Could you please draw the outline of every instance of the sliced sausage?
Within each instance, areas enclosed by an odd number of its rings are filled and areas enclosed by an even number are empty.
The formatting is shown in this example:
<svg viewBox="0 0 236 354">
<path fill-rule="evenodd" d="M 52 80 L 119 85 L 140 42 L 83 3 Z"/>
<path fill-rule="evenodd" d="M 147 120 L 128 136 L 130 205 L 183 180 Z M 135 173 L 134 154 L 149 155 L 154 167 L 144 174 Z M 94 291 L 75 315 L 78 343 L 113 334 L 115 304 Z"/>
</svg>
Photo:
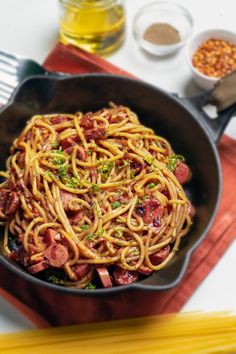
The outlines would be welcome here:
<svg viewBox="0 0 236 354">
<path fill-rule="evenodd" d="M 80 141 L 80 139 L 78 135 L 73 135 L 75 136 L 72 136 L 68 138 L 64 139 L 60 141 L 60 144 L 63 150 L 64 150 L 69 147 L 72 146 L 77 145 Z"/>
<path fill-rule="evenodd" d="M 190 201 L 188 201 L 187 205 L 188 203 L 187 208 L 188 214 L 191 219 L 194 218 L 195 214 L 196 216 L 196 209 Z"/>
<path fill-rule="evenodd" d="M 67 261 L 69 257 L 68 251 L 66 247 L 62 245 L 58 244 L 52 244 L 45 250 L 44 255 L 44 256 L 47 260 L 50 266 L 51 265 L 53 267 L 61 268 Z"/>
<path fill-rule="evenodd" d="M 136 207 L 136 213 L 142 217 L 144 222 L 147 224 L 149 224 L 157 222 L 157 218 L 161 218 L 163 216 L 164 212 L 164 208 L 158 201 L 154 199 L 150 199 L 144 204 L 140 205 Z"/>
<path fill-rule="evenodd" d="M 49 229 L 46 229 L 44 233 L 44 237 L 43 239 L 46 243 L 46 244 L 50 245 L 56 243 L 55 239 L 57 236 L 58 232 L 55 230 L 51 228 L 47 228 Z"/>
<path fill-rule="evenodd" d="M 143 264 L 138 268 L 137 272 L 138 270 L 138 273 L 148 276 L 149 275 L 154 272 L 153 271 L 152 269 L 151 269 L 147 266 Z"/>
<path fill-rule="evenodd" d="M 0 189 L 0 210 L 2 214 L 5 214 L 5 208 L 9 193 L 9 190 L 5 189 Z"/>
<path fill-rule="evenodd" d="M 62 203 L 63 209 L 66 211 L 70 210 L 69 209 L 68 205 L 70 201 L 74 198 L 75 198 L 74 194 L 71 193 L 63 190 L 61 190 L 60 193 L 60 195 Z"/>
<path fill-rule="evenodd" d="M 76 212 L 74 215 L 69 218 L 70 224 L 73 225 L 77 225 L 78 223 L 82 218 L 84 214 L 84 212 L 80 210 L 81 211 Z"/>
<path fill-rule="evenodd" d="M 74 273 L 75 273 L 78 279 L 79 280 L 80 280 L 88 273 L 90 269 L 90 265 L 88 264 L 80 264 L 76 265 L 74 269 Z"/>
<path fill-rule="evenodd" d="M 184 162 L 180 161 L 179 162 L 175 170 L 174 169 L 174 174 L 177 179 L 178 179 L 179 183 L 183 184 L 187 182 L 191 179 L 191 173 L 190 169 Z"/>
<path fill-rule="evenodd" d="M 86 161 L 87 157 L 87 153 L 86 152 L 83 148 L 84 147 L 79 146 L 77 147 L 77 151 L 76 155 L 77 159 L 81 160 L 82 161 Z M 64 151 L 69 155 L 71 155 L 73 151 L 73 146 L 69 146 L 71 147 L 66 148 Z"/>
<path fill-rule="evenodd" d="M 170 252 L 170 246 L 168 245 L 166 246 L 162 249 L 153 254 L 149 257 L 151 262 L 153 265 L 157 265 L 161 263 L 166 259 Z"/>
<path fill-rule="evenodd" d="M 63 115 L 58 115 L 56 116 L 52 118 L 51 117 L 51 121 L 50 119 L 51 123 L 55 125 L 63 123 L 67 121 L 68 121 L 68 117 Z"/>
<path fill-rule="evenodd" d="M 31 274 L 35 274 L 44 270 L 48 268 L 50 266 L 44 261 L 42 261 L 29 267 L 27 269 Z"/>
<path fill-rule="evenodd" d="M 84 115 L 83 116 L 81 120 L 80 126 L 81 126 L 86 129 L 92 129 L 94 125 L 94 121 L 93 114 L 92 112 L 89 112 Z"/>
<path fill-rule="evenodd" d="M 86 130 L 84 130 L 84 134 L 87 141 L 88 139 L 88 141 L 92 139 L 101 139 L 105 137 L 106 133 L 106 132 L 105 128 L 101 127 L 102 128 L 94 128 Z"/>
<path fill-rule="evenodd" d="M 126 270 L 120 267 L 116 266 L 113 275 L 114 283 L 117 285 L 125 285 L 133 283 L 137 281 L 139 277 L 139 274 L 137 273 L 139 272 Z"/>
<path fill-rule="evenodd" d="M 96 269 L 100 279 L 104 288 L 111 288 L 112 286 L 112 282 L 108 271 L 106 267 L 97 267 Z"/>
<path fill-rule="evenodd" d="M 6 202 L 5 209 L 5 214 L 9 216 L 13 214 L 16 210 L 18 207 L 20 203 L 20 200 L 16 192 L 15 193 L 14 191 L 9 193 L 8 198 Z"/>
</svg>

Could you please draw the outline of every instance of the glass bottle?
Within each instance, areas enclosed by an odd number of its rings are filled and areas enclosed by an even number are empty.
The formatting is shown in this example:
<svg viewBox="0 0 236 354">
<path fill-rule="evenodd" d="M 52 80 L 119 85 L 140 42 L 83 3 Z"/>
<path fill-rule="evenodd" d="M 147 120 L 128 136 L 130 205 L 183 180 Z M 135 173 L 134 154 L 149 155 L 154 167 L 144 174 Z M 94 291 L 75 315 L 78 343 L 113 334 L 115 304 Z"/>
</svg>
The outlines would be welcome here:
<svg viewBox="0 0 236 354">
<path fill-rule="evenodd" d="M 60 12 L 60 38 L 63 43 L 70 44 L 80 47 L 90 52 L 106 55 L 118 48 L 122 43 L 124 39 L 125 27 L 125 12 L 122 0 L 59 0 Z"/>
</svg>

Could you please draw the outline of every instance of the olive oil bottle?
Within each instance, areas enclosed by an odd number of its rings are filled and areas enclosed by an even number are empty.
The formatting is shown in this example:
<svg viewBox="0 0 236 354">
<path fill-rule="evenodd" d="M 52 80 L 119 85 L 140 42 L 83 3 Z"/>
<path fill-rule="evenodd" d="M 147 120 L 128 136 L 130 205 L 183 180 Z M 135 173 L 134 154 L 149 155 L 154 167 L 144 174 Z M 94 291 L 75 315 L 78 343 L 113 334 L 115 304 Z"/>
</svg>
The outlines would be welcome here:
<svg viewBox="0 0 236 354">
<path fill-rule="evenodd" d="M 90 52 L 97 53 L 103 55 L 109 54 L 120 46 L 124 40 L 125 24 L 125 13 L 123 3 L 121 0 L 59 0 L 60 8 L 60 38 L 63 43 L 70 44 L 80 47 Z"/>
</svg>

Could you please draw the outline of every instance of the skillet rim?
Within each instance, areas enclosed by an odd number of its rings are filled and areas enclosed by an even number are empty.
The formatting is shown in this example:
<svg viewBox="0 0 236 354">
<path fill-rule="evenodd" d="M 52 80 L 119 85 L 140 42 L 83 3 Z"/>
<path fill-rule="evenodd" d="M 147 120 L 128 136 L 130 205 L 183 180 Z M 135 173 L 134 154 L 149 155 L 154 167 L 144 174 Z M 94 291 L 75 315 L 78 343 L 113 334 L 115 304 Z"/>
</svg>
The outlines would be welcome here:
<svg viewBox="0 0 236 354">
<path fill-rule="evenodd" d="M 141 80 L 118 75 L 103 73 L 87 73 L 89 74 L 65 75 L 66 76 L 59 75 L 51 76 L 43 75 L 37 75 L 31 76 L 22 81 L 17 87 L 13 93 L 8 103 L 1 108 L 0 113 L 0 119 L 3 112 L 10 107 L 14 107 L 17 97 L 28 81 L 35 80 L 48 80 L 56 82 L 80 79 L 85 79 L 88 77 L 111 79 L 119 80 L 125 82 L 130 81 L 136 84 L 145 86 L 147 89 L 157 91 L 179 106 L 186 111 L 197 124 L 210 145 L 217 169 L 218 187 L 217 199 L 211 216 L 204 230 L 197 241 L 192 245 L 183 257 L 183 261 L 181 265 L 181 269 L 175 280 L 166 285 L 151 285 L 143 284 L 138 282 L 118 287 L 95 289 L 74 289 L 56 285 L 37 278 L 20 268 L 19 268 L 1 253 L 0 254 L 0 263 L 12 272 L 35 285 L 42 286 L 60 293 L 77 296 L 92 296 L 112 294 L 117 294 L 133 290 L 148 291 L 152 291 L 152 292 L 168 290 L 178 285 L 185 275 L 190 258 L 193 252 L 204 239 L 214 220 L 218 209 L 222 190 L 222 177 L 220 160 L 216 145 L 210 135 L 210 133 L 206 128 L 206 124 L 197 118 L 188 106 L 187 106 L 176 96 L 171 94 L 160 88 Z"/>
</svg>

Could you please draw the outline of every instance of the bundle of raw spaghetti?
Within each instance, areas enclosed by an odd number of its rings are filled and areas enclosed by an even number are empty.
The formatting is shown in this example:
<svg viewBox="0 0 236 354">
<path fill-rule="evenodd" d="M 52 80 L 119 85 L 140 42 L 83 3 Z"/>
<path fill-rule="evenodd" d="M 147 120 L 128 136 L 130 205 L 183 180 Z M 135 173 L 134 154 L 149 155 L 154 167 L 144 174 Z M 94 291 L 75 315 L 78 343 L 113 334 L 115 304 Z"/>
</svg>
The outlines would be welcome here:
<svg viewBox="0 0 236 354">
<path fill-rule="evenodd" d="M 225 313 L 197 313 L 165 315 L 160 316 L 101 323 L 38 330 L 34 330 L 11 334 L 4 334 L 0 335 L 0 350 L 1 354 L 54 354 L 52 353 L 63 354 L 67 353 L 74 354 L 83 352 L 97 354 L 118 354 L 123 353 L 136 354 L 140 353 L 151 354 L 200 354 L 223 353 L 236 353 L 236 316 Z"/>
<path fill-rule="evenodd" d="M 0 218 L 5 229 L 4 249 L 7 256 L 21 263 L 30 273 L 38 275 L 47 281 L 66 286 L 80 288 L 108 287 L 132 283 L 163 268 L 171 259 L 178 249 L 181 237 L 188 233 L 194 211 L 184 192 L 182 185 L 191 178 L 190 168 L 183 161 L 183 157 L 175 154 L 167 140 L 154 134 L 153 130 L 140 124 L 136 115 L 124 106 L 113 106 L 94 113 L 58 114 L 32 117 L 21 135 L 15 140 L 7 164 L 7 171 L 0 173 L 6 179 L 0 186 Z"/>
</svg>

